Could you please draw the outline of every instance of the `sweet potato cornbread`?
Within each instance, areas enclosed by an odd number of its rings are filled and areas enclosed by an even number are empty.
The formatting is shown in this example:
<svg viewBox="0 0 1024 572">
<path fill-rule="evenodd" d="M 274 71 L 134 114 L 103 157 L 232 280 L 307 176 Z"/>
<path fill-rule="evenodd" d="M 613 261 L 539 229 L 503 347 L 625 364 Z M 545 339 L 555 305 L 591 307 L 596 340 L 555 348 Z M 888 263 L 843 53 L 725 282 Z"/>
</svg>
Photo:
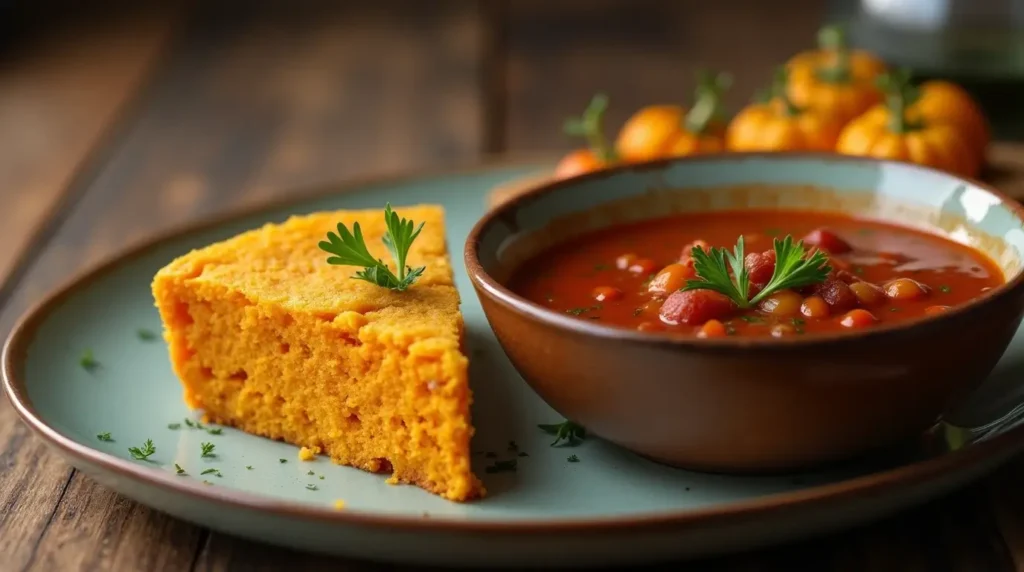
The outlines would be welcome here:
<svg viewBox="0 0 1024 572">
<path fill-rule="evenodd" d="M 268 225 L 179 257 L 157 273 L 152 288 L 165 328 L 173 368 L 182 381 L 187 405 L 203 410 L 208 420 L 328 454 L 335 462 L 378 473 L 391 473 L 390 483 L 412 483 L 448 499 L 460 502 L 484 495 L 484 489 L 470 467 L 471 393 L 467 378 L 468 361 L 461 350 L 463 323 L 444 237 L 444 211 L 438 206 L 415 206 L 395 210 L 400 215 L 426 224 L 408 253 L 407 265 L 427 268 L 411 287 L 401 293 L 352 277 L 357 267 L 329 265 L 318 243 L 341 222 L 350 228 L 358 221 L 370 254 L 387 261 L 390 255 L 381 240 L 387 231 L 381 210 L 318 213 Z"/>
</svg>

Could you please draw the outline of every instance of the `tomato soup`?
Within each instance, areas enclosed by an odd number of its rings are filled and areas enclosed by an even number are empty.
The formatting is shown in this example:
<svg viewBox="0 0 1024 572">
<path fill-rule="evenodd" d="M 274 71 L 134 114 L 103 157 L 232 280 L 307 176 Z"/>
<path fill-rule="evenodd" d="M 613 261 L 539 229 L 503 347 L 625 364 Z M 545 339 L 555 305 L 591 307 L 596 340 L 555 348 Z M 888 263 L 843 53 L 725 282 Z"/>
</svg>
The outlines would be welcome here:
<svg viewBox="0 0 1024 572">
<path fill-rule="evenodd" d="M 985 254 L 942 237 L 886 223 L 825 212 L 784 211 L 737 211 L 681 215 L 609 228 L 583 236 L 545 252 L 520 267 L 508 285 L 513 291 L 538 304 L 580 319 L 620 327 L 698 337 L 741 336 L 794 336 L 863 329 L 949 310 L 1004 282 L 1002 271 Z M 776 264 L 780 252 L 785 262 Z"/>
</svg>

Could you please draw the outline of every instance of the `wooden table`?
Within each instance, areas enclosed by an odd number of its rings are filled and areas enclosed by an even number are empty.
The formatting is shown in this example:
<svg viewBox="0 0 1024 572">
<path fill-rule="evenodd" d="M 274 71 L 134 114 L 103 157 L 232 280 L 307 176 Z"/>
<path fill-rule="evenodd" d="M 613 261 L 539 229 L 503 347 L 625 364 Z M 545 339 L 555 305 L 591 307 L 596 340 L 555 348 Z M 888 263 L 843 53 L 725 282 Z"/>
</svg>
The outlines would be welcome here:
<svg viewBox="0 0 1024 572">
<path fill-rule="evenodd" d="M 127 12 L 52 26 L 0 54 L 0 235 L 6 248 L 0 250 L 0 329 L 5 333 L 30 303 L 71 273 L 168 226 L 235 206 L 284 195 L 293 189 L 381 173 L 474 161 L 486 154 L 566 148 L 559 127 L 564 116 L 578 111 L 598 88 L 612 94 L 611 126 L 643 103 L 687 97 L 696 64 L 732 69 L 738 76 L 733 105 L 769 79 L 772 66 L 808 43 L 821 19 L 817 1 L 790 2 L 784 22 L 771 2 L 685 3 L 596 0 L 554 3 L 549 0 L 404 2 L 377 0 L 355 7 L 258 3 L 244 12 L 215 3 Z M 377 570 L 385 567 L 307 555 L 244 541 L 179 521 L 113 494 L 71 469 L 28 432 L 5 400 L 0 406 L 0 570 L 241 570 L 272 569 Z M 1024 458 L 973 487 L 882 522 L 812 541 L 693 564 L 699 570 L 789 571 L 798 566 L 827 571 L 1024 570 Z M 993 151 L 997 184 L 1024 197 L 1024 147 L 1000 143 Z"/>
</svg>

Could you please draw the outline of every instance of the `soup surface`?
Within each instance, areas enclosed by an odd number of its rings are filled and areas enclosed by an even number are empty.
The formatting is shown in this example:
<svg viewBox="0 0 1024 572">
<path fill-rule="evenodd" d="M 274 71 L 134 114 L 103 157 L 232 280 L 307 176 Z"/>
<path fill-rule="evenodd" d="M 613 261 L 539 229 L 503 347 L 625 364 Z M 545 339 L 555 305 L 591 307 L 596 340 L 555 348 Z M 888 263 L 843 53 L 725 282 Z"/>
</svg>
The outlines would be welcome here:
<svg viewBox="0 0 1024 572">
<path fill-rule="evenodd" d="M 620 327 L 700 337 L 739 336 L 790 336 L 861 329 L 940 312 L 968 301 L 1005 281 L 1002 272 L 985 254 L 942 237 L 886 223 L 821 212 L 776 210 L 689 214 L 613 227 L 589 234 L 547 251 L 520 267 L 508 285 L 515 292 L 536 303 L 578 318 Z M 732 256 L 742 236 L 741 279 L 720 247 Z M 710 284 L 722 285 L 722 281 L 733 283 L 731 292 L 716 291 Z M 776 269 L 776 259 L 780 251 L 787 262 Z M 735 287 L 746 278 L 746 293 Z"/>
</svg>

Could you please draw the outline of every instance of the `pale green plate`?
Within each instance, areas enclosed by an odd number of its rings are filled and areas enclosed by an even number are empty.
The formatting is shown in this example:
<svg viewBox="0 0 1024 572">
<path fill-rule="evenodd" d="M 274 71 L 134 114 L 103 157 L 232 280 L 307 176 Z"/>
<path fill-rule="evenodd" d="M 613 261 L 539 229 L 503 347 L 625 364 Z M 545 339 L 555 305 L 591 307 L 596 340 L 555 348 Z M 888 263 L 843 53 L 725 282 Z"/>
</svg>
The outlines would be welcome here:
<svg viewBox="0 0 1024 572">
<path fill-rule="evenodd" d="M 314 197 L 173 234 L 124 254 L 57 292 L 22 321 L 5 348 L 5 387 L 22 417 L 77 468 L 124 495 L 187 520 L 225 532 L 273 543 L 361 558 L 447 565 L 571 565 L 633 563 L 748 548 L 850 525 L 925 500 L 994 468 L 1021 446 L 1020 429 L 975 433 L 943 430 L 893 455 L 814 474 L 773 477 L 733 477 L 693 473 L 657 465 L 592 437 L 575 448 L 554 448 L 536 425 L 561 419 L 526 386 L 510 365 L 490 331 L 462 267 L 462 247 L 467 232 L 483 211 L 487 191 L 499 182 L 535 171 L 537 166 L 505 166 L 447 175 L 390 181 Z M 476 462 L 491 496 L 470 504 L 452 504 L 413 487 L 386 485 L 383 477 L 333 465 L 324 459 L 300 463 L 294 447 L 226 429 L 219 436 L 182 424 L 194 415 L 185 406 L 163 342 L 140 340 L 138 330 L 160 331 L 149 281 L 158 269 L 179 254 L 291 214 L 342 208 L 382 207 L 386 200 L 396 205 L 425 202 L 440 203 L 447 209 L 448 237 L 472 351 L 471 377 L 476 397 L 473 415 L 478 431 L 475 442 Z M 1018 337 L 1004 359 L 995 381 L 1010 379 L 1024 354 L 1024 343 Z M 140 445 L 150 437 L 157 449 L 148 462 L 133 460 L 127 448 Z M 989 399 L 973 412 L 984 419 L 1007 410 Z M 514 458 L 516 472 L 487 473 L 484 467 Z M 91 351 L 99 366 L 90 372 L 79 363 L 84 351 Z M 202 442 L 215 443 L 215 457 L 200 457 Z M 109 432 L 114 441 L 102 442 L 96 435 Z M 333 507 L 338 498 L 346 502 L 343 511 Z M 188 473 L 176 476 L 175 463 Z"/>
</svg>

